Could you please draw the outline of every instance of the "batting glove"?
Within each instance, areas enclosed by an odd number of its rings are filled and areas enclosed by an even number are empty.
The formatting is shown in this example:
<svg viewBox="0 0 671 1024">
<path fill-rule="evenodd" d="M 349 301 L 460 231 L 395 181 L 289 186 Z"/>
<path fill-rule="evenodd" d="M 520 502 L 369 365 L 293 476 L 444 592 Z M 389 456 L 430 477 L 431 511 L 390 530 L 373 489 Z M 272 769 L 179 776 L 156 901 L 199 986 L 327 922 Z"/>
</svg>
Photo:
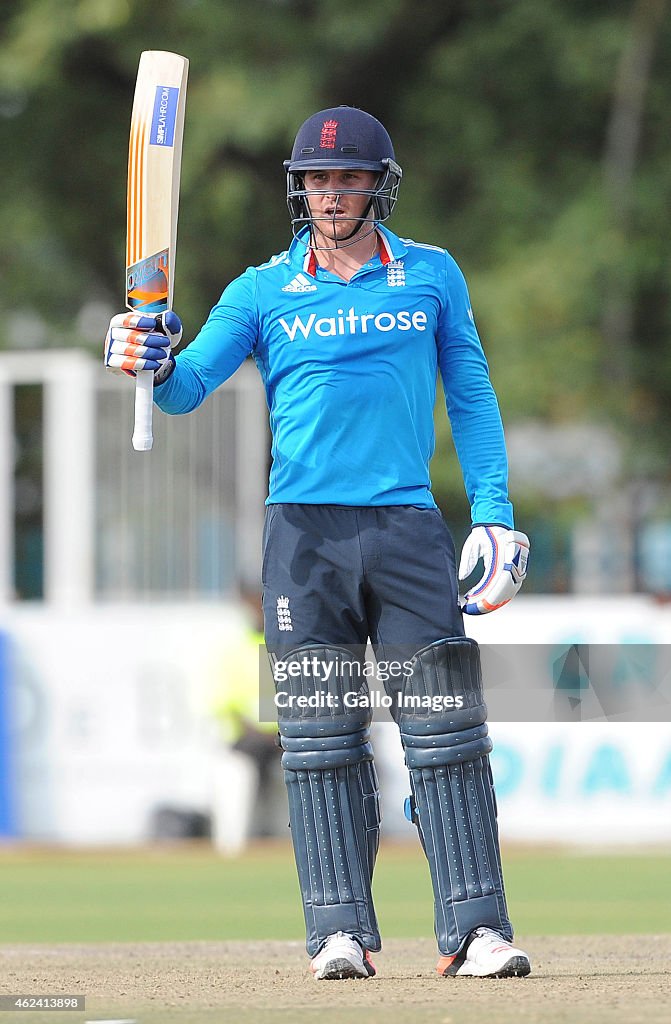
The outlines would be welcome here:
<svg viewBox="0 0 671 1024">
<path fill-rule="evenodd" d="M 154 384 L 163 383 L 172 373 L 175 363 L 171 350 L 179 344 L 182 336 L 182 325 L 178 316 L 171 310 L 157 315 L 137 313 L 123 313 L 112 317 L 104 345 L 104 365 L 113 372 L 123 372 L 134 377 L 138 370 L 154 370 Z"/>
<path fill-rule="evenodd" d="M 475 526 L 466 541 L 462 551 L 459 569 L 459 579 L 463 580 L 471 574 L 480 558 L 484 560 L 484 574 L 477 584 L 459 601 L 463 612 L 470 615 L 486 614 L 505 605 L 517 594 L 526 576 L 530 542 L 526 534 L 500 526 Z"/>
</svg>

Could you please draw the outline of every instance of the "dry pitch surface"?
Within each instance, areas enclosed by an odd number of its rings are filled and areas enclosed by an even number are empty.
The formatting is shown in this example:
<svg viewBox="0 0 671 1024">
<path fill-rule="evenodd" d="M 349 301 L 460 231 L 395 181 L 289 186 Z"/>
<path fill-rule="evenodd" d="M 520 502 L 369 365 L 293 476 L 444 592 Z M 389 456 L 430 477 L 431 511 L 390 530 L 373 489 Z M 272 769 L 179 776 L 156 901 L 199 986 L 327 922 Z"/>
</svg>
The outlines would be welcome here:
<svg viewBox="0 0 671 1024">
<path fill-rule="evenodd" d="M 0 946 L 0 993 L 86 994 L 86 1011 L 36 1013 L 25 1011 L 0 1013 L 0 1022 L 71 1024 L 108 1019 L 135 1021 L 139 1024 L 271 1022 L 275 1024 L 343 1024 L 355 1021 L 391 1024 L 465 1024 L 473 1021 L 496 1024 L 569 1024 L 658 1024 L 671 1021 L 671 935 L 664 936 L 517 937 L 532 957 L 533 971 L 529 978 L 504 980 L 442 979 L 433 972 L 436 956 L 433 942 L 426 940 L 389 940 L 376 958 L 378 978 L 363 981 L 315 982 L 309 974 L 303 946 L 296 942 L 211 942 L 29 946 Z"/>
</svg>

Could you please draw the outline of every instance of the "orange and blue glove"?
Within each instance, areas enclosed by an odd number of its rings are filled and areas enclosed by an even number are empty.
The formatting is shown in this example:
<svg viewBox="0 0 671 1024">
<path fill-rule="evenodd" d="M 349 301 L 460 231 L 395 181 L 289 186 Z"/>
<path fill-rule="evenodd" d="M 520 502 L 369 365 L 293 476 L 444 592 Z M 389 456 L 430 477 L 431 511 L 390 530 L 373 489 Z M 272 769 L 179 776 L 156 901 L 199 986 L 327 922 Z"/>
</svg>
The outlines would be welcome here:
<svg viewBox="0 0 671 1024">
<path fill-rule="evenodd" d="M 471 615 L 480 615 L 489 613 L 507 604 L 519 591 L 526 577 L 530 543 L 527 535 L 522 532 L 495 525 L 476 525 L 464 544 L 459 567 L 459 579 L 463 580 L 473 572 L 480 558 L 484 561 L 484 573 L 476 585 L 472 587 L 460 601 L 462 612 Z"/>
<path fill-rule="evenodd" d="M 179 343 L 182 337 L 182 325 L 178 316 L 172 310 L 157 315 L 129 312 L 116 315 L 111 319 L 104 345 L 104 365 L 113 372 L 123 372 L 134 377 L 137 371 L 146 370 L 154 371 L 154 385 L 162 384 L 172 373 L 175 363 L 172 351 Z"/>
</svg>

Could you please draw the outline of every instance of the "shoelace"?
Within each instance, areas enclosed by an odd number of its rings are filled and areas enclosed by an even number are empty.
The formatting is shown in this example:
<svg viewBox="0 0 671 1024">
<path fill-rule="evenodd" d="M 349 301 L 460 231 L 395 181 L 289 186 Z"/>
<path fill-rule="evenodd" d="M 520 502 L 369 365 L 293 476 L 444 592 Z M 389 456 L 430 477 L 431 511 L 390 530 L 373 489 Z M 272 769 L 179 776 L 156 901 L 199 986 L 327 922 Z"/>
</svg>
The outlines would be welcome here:
<svg viewBox="0 0 671 1024">
<path fill-rule="evenodd" d="M 346 933 L 338 932 L 327 938 L 320 952 L 324 952 L 327 951 L 329 947 L 338 941 L 344 940 L 349 942 L 356 947 L 360 949 L 359 945 L 353 937 Z"/>
</svg>

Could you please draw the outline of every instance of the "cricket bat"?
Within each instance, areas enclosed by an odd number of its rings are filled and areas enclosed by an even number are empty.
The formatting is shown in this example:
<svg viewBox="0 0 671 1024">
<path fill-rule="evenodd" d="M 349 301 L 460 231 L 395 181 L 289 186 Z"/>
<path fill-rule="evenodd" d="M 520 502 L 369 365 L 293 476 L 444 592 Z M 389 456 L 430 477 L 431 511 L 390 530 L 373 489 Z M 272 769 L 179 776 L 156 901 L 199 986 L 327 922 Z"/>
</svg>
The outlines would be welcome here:
<svg viewBox="0 0 671 1024">
<path fill-rule="evenodd" d="M 173 53 L 161 51 L 144 51 L 140 57 L 131 118 L 128 166 L 126 276 L 126 307 L 134 312 L 160 313 L 172 309 L 182 144 L 189 59 Z M 135 398 L 135 417 L 132 444 L 136 451 L 149 451 L 152 447 L 153 371 L 137 371 Z"/>
</svg>

